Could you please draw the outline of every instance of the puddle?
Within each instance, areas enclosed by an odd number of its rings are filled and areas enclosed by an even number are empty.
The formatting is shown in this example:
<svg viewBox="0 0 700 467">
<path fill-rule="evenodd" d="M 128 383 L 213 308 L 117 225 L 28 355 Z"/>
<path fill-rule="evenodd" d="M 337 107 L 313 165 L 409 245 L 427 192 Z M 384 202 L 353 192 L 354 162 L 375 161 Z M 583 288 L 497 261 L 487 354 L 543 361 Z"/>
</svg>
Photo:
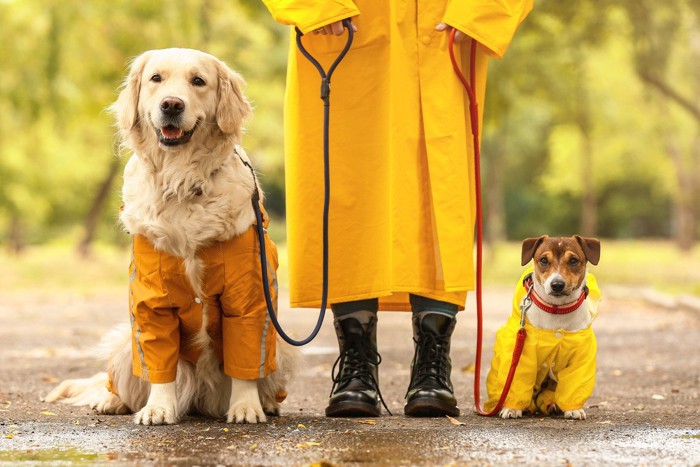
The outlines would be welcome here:
<svg viewBox="0 0 700 467">
<path fill-rule="evenodd" d="M 116 458 L 115 454 L 94 453 L 84 452 L 74 448 L 53 448 L 49 449 L 36 449 L 20 450 L 0 451 L 0 466 L 5 465 L 15 465 L 21 462 L 24 466 L 33 465 L 45 465 L 58 466 L 62 465 L 79 466 L 91 466 L 98 462 L 112 460 Z"/>
</svg>

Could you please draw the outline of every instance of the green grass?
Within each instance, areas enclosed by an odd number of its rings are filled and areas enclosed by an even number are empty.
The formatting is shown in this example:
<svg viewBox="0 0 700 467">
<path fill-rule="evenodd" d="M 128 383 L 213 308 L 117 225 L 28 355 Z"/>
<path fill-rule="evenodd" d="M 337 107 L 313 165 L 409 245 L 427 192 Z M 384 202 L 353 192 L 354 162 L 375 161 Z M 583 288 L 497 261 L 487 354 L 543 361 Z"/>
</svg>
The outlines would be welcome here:
<svg viewBox="0 0 700 467">
<path fill-rule="evenodd" d="M 36 290 L 41 291 L 68 291 L 82 293 L 123 289 L 127 284 L 127 274 L 131 253 L 129 248 L 106 245 L 95 245 L 92 257 L 82 259 L 71 244 L 62 243 L 52 245 L 28 247 L 22 255 L 11 255 L 6 249 L 0 248 L 0 291 Z M 601 283 L 641 287 L 652 287 L 660 291 L 676 295 L 684 293 L 700 295 L 700 246 L 687 253 L 675 248 L 672 243 L 663 241 L 621 241 L 603 240 L 601 258 L 599 266 L 591 266 L 590 270 L 597 275 Z M 521 273 L 519 243 L 505 243 L 484 251 L 484 284 L 511 286 Z M 282 287 L 288 284 L 288 260 L 283 228 L 270 228 L 270 236 L 277 241 L 280 263 L 279 280 Z"/>
</svg>

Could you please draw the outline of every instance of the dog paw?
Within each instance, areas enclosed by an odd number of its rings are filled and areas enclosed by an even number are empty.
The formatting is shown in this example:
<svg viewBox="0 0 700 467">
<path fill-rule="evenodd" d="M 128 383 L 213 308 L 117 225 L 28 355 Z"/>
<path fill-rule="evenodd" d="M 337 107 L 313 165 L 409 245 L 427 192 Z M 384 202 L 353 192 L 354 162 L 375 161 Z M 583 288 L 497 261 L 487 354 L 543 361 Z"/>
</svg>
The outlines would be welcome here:
<svg viewBox="0 0 700 467">
<path fill-rule="evenodd" d="M 265 413 L 260 405 L 256 407 L 243 403 L 235 404 L 230 407 L 227 416 L 227 423 L 248 423 L 250 424 L 263 423 L 267 421 Z"/>
<path fill-rule="evenodd" d="M 174 406 L 147 405 L 134 415 L 134 424 L 153 425 L 173 424 L 177 423 L 176 411 Z"/>
<path fill-rule="evenodd" d="M 279 404 L 275 403 L 271 403 L 267 402 L 269 403 L 264 404 L 263 409 L 264 414 L 270 416 L 279 416 L 280 414 L 280 409 Z"/>
<path fill-rule="evenodd" d="M 90 404 L 90 408 L 95 410 L 97 414 L 116 415 L 123 415 L 131 412 L 130 410 L 124 402 L 117 396 L 110 392 L 105 393 L 107 394 L 103 394 L 101 398 Z"/>
<path fill-rule="evenodd" d="M 585 409 L 578 409 L 574 410 L 571 410 L 565 411 L 564 416 L 565 419 L 584 420 L 586 419 L 586 414 L 584 410 Z"/>
<path fill-rule="evenodd" d="M 503 408 L 499 413 L 499 417 L 505 419 L 511 419 L 522 418 L 523 415 L 522 410 L 507 408 Z"/>
</svg>

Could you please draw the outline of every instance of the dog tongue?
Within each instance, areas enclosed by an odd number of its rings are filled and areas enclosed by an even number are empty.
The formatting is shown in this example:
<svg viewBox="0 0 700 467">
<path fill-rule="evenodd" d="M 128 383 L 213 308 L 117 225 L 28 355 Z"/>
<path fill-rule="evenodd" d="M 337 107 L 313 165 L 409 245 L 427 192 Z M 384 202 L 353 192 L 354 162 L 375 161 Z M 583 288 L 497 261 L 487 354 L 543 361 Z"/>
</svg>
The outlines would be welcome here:
<svg viewBox="0 0 700 467">
<path fill-rule="evenodd" d="M 161 129 L 161 132 L 164 137 L 168 139 L 175 139 L 179 138 L 183 135 L 184 131 L 182 129 L 171 126 L 166 126 Z"/>
</svg>

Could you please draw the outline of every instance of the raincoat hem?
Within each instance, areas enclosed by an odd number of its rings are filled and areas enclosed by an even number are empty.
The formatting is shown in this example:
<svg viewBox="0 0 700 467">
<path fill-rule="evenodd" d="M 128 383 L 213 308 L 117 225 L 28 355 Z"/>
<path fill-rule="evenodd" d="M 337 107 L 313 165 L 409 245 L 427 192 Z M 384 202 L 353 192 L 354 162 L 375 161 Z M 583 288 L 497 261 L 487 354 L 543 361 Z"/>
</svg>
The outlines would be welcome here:
<svg viewBox="0 0 700 467">
<path fill-rule="evenodd" d="M 224 364 L 223 370 L 226 375 L 241 380 L 247 380 L 249 381 L 261 379 L 276 371 L 276 362 L 271 362 L 273 363 L 263 365 L 261 376 L 261 367 L 251 368 L 243 368 Z"/>
<path fill-rule="evenodd" d="M 391 290 L 378 292 L 372 292 L 343 296 L 329 300 L 329 304 L 334 303 L 341 303 L 360 300 L 378 298 L 380 299 L 379 311 L 411 311 L 411 305 L 407 302 L 399 301 L 393 302 L 380 300 L 383 298 L 387 298 L 397 293 L 410 293 L 423 296 L 429 298 L 446 302 L 456 305 L 459 311 L 463 311 L 465 308 L 466 297 L 467 290 L 462 289 L 456 290 L 449 290 L 439 291 L 417 287 L 396 287 Z M 290 308 L 316 308 L 321 306 L 320 300 L 302 300 L 298 301 L 290 300 Z M 444 293 L 458 293 L 463 292 L 466 296 L 458 298 L 447 296 Z"/>
<path fill-rule="evenodd" d="M 137 363 L 133 367 L 133 375 L 147 382 L 159 384 L 174 382 L 176 379 L 177 369 L 157 370 L 146 369 Z"/>
</svg>

